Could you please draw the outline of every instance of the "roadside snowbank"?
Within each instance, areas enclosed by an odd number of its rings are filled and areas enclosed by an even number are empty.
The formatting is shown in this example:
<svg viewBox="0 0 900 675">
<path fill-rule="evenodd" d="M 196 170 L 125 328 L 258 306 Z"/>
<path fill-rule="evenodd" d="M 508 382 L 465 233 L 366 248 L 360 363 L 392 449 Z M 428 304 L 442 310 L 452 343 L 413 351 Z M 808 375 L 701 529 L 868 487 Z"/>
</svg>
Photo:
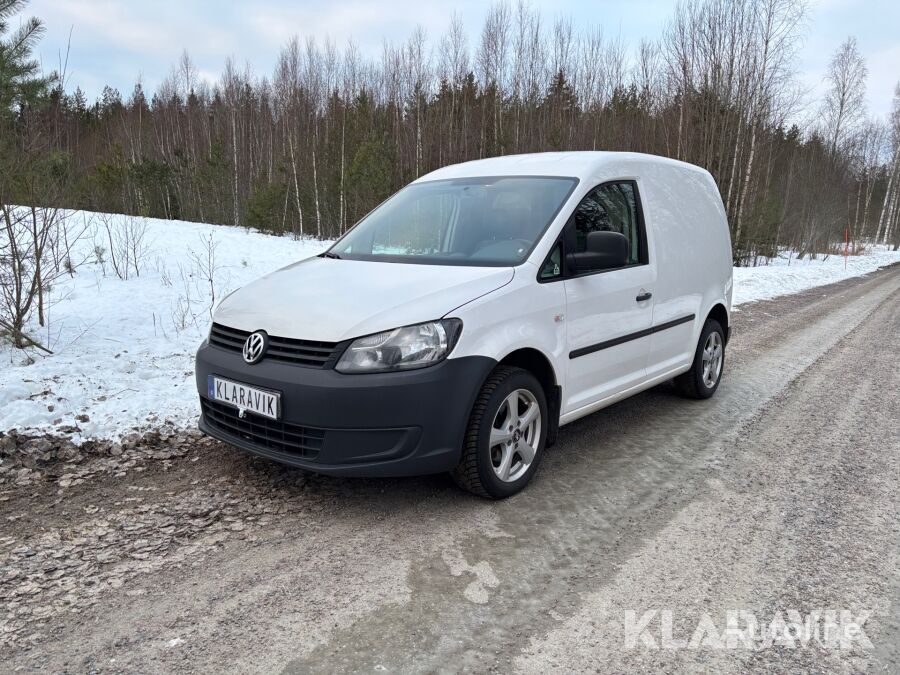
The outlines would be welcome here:
<svg viewBox="0 0 900 675">
<path fill-rule="evenodd" d="M 745 303 L 798 292 L 814 287 L 834 283 L 847 278 L 864 275 L 886 265 L 900 262 L 900 252 L 891 251 L 889 247 L 879 246 L 870 249 L 860 256 L 848 256 L 845 267 L 844 256 L 832 255 L 823 260 L 821 256 L 816 260 L 798 260 L 789 253 L 783 253 L 777 258 L 772 259 L 769 264 L 756 267 L 735 267 L 734 272 L 734 287 L 733 302 L 735 306 Z"/>
<path fill-rule="evenodd" d="M 207 259 L 209 238 L 215 246 L 214 285 L 217 300 L 251 280 L 290 263 L 322 252 L 329 242 L 276 237 L 239 228 L 183 222 L 107 216 L 112 229 L 146 225 L 141 274 L 122 281 L 113 272 L 107 249 L 105 266 L 93 261 L 80 266 L 73 276 L 65 275 L 54 285 L 49 296 L 48 327 L 40 330 L 34 320 L 28 329 L 55 352 L 51 357 L 30 349 L 27 358 L 19 351 L 4 346 L 0 352 L 0 430 L 15 428 L 22 432 L 50 431 L 70 433 L 76 442 L 91 438 L 117 438 L 133 430 L 170 422 L 178 427 L 194 426 L 198 414 L 193 372 L 193 355 L 208 329 L 210 303 Z M 900 262 L 900 254 L 881 249 L 850 259 L 845 272 L 843 258 L 833 256 L 824 261 L 775 260 L 769 266 L 735 269 L 735 304 L 768 298 L 864 274 L 891 262 Z M 91 256 L 95 247 L 110 248 L 102 216 L 76 211 L 71 218 L 88 226 L 88 235 L 77 244 L 75 261 Z"/>
</svg>

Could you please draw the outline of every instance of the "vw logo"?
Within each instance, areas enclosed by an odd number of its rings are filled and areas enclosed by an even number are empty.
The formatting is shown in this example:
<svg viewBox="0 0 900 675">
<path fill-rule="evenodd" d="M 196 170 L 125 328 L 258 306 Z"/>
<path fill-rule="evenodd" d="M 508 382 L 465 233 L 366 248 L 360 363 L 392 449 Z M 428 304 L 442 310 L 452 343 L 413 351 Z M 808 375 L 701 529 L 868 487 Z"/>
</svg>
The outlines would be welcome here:
<svg viewBox="0 0 900 675">
<path fill-rule="evenodd" d="M 264 355 L 268 344 L 268 338 L 266 333 L 262 331 L 257 331 L 249 336 L 245 342 L 242 351 L 245 362 L 249 364 L 254 364 L 260 361 Z"/>
</svg>

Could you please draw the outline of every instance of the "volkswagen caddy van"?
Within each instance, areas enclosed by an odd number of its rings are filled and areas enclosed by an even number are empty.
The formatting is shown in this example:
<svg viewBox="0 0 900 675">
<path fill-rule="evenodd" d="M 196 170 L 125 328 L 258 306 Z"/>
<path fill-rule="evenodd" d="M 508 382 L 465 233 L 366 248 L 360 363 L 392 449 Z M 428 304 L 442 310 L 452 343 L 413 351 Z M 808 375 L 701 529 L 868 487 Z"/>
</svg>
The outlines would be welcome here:
<svg viewBox="0 0 900 675">
<path fill-rule="evenodd" d="M 725 213 L 714 179 L 702 168 L 661 157 L 630 153 L 571 152 L 499 157 L 445 167 L 419 178 L 377 207 L 325 252 L 270 274 L 231 294 L 215 309 L 211 331 L 196 355 L 196 376 L 202 412 L 199 424 L 204 433 L 250 452 L 314 472 L 345 476 L 398 476 L 449 471 L 462 487 L 488 498 L 504 498 L 522 489 L 532 479 L 560 426 L 672 378 L 685 396 L 701 399 L 712 396 L 721 380 L 729 331 L 732 290 L 731 244 Z"/>
</svg>

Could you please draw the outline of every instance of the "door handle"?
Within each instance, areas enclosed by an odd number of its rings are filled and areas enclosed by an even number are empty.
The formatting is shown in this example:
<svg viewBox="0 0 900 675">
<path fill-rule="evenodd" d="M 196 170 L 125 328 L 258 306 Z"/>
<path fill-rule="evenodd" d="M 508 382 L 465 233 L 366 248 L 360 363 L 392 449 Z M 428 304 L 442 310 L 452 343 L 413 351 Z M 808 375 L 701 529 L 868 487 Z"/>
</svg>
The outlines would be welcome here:
<svg viewBox="0 0 900 675">
<path fill-rule="evenodd" d="M 648 292 L 643 292 L 638 295 L 635 298 L 637 302 L 642 302 L 651 299 L 652 295 L 652 293 Z"/>
</svg>

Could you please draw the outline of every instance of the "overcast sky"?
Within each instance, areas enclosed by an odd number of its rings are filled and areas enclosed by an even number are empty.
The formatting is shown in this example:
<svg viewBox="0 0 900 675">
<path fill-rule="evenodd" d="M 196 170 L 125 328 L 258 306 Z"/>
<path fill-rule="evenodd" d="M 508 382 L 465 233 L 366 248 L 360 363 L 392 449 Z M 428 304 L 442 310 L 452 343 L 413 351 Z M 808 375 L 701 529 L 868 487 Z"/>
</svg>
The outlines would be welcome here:
<svg viewBox="0 0 900 675">
<path fill-rule="evenodd" d="M 271 73 L 280 47 L 293 35 L 329 37 L 342 47 L 351 37 L 365 55 L 378 56 L 383 39 L 403 41 L 417 24 L 424 26 L 432 44 L 446 30 L 452 10 L 460 15 L 474 44 L 488 3 L 471 0 L 454 0 L 437 2 L 401 0 L 315 2 L 300 0 L 257 0 L 238 2 L 210 0 L 33 0 L 26 11 L 41 18 L 48 29 L 39 51 L 45 70 L 57 69 L 71 32 L 68 80 L 70 90 L 79 85 L 92 100 L 107 83 L 128 96 L 138 75 L 150 91 L 169 73 L 184 47 L 188 49 L 202 76 L 216 80 L 227 56 L 233 56 L 239 64 L 249 63 L 256 74 Z M 829 57 L 848 34 L 856 37 L 869 67 L 868 96 L 870 112 L 881 117 L 889 112 L 894 86 L 900 78 L 900 0 L 813 0 L 798 68 L 813 97 L 821 93 Z M 656 38 L 674 9 L 675 0 L 531 0 L 549 22 L 559 15 L 572 15 L 576 26 L 601 24 L 607 35 L 620 34 L 628 46 L 634 48 L 642 38 Z"/>
</svg>

